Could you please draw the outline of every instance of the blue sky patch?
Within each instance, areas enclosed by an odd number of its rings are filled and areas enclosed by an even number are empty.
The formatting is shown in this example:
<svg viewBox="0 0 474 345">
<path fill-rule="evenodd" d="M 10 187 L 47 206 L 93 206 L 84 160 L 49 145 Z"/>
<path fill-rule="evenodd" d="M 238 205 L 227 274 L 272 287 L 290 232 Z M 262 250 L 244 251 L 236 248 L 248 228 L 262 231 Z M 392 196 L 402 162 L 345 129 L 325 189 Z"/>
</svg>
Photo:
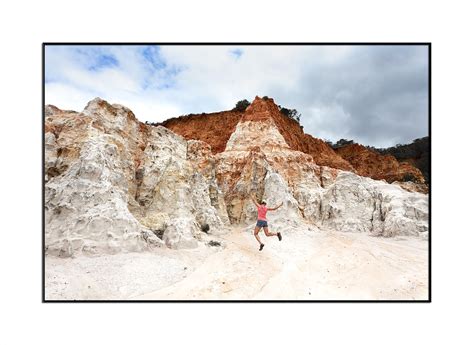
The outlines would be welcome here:
<svg viewBox="0 0 474 345">
<path fill-rule="evenodd" d="M 160 47 L 158 46 L 148 46 L 143 49 L 142 54 L 146 61 L 155 69 L 159 70 L 167 67 L 166 61 L 160 56 Z"/>
<path fill-rule="evenodd" d="M 93 71 L 97 71 L 101 69 L 106 68 L 115 67 L 119 65 L 118 61 L 113 55 L 107 54 L 98 54 L 89 66 L 88 69 Z"/>
<path fill-rule="evenodd" d="M 242 49 L 238 48 L 236 49 L 234 49 L 230 51 L 230 54 L 236 59 L 238 59 L 243 55 L 244 51 Z"/>
<path fill-rule="evenodd" d="M 161 50 L 159 46 L 146 46 L 140 51 L 147 65 L 146 67 L 149 73 L 149 74 L 141 83 L 143 89 L 155 89 L 159 90 L 172 88 L 176 82 L 175 77 L 185 68 L 174 64 L 168 64 L 164 57 L 161 54 Z"/>
</svg>

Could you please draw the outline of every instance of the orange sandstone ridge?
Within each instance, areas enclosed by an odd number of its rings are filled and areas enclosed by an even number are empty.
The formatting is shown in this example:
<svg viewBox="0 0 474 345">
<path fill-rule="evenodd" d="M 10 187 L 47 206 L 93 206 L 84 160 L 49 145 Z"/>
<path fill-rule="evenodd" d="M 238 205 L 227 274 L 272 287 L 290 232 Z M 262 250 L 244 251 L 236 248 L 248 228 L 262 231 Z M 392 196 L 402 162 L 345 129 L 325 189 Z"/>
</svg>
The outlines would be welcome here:
<svg viewBox="0 0 474 345">
<path fill-rule="evenodd" d="M 335 153 L 333 149 L 321 139 L 315 138 L 308 134 L 305 134 L 297 121 L 289 118 L 281 113 L 271 97 L 266 99 L 257 96 L 250 106 L 244 112 L 234 111 L 225 111 L 221 112 L 197 115 L 190 115 L 169 119 L 159 124 L 164 126 L 187 139 L 192 139 L 204 141 L 210 145 L 213 153 L 224 152 L 228 140 L 235 129 L 239 121 L 265 121 L 272 118 L 279 131 L 291 149 L 303 152 L 312 156 L 316 164 L 349 171 L 354 171 L 351 165 Z"/>
<path fill-rule="evenodd" d="M 391 155 L 382 155 L 367 148 L 359 144 L 350 144 L 336 149 L 337 153 L 354 167 L 359 175 L 373 178 L 379 180 L 383 179 L 390 183 L 397 181 L 401 181 L 406 182 L 411 181 L 415 183 L 423 184 L 425 182 L 422 173 L 415 167 L 407 163 L 400 163 Z"/>
<path fill-rule="evenodd" d="M 383 155 L 372 151 L 359 144 L 349 145 L 335 150 L 324 141 L 305 133 L 297 121 L 282 114 L 272 98 L 261 98 L 257 96 L 244 112 L 233 110 L 214 113 L 195 115 L 190 115 L 169 119 L 160 124 L 187 139 L 201 140 L 209 144 L 213 153 L 223 152 L 229 139 L 239 122 L 253 121 L 255 122 L 273 120 L 278 130 L 285 140 L 290 149 L 311 155 L 316 164 L 353 172 L 357 174 L 379 180 L 385 180 L 390 183 L 398 181 L 403 183 L 409 181 L 422 186 L 417 191 L 427 192 L 423 176 L 419 169 L 408 163 L 399 163 L 392 155 Z"/>
<path fill-rule="evenodd" d="M 231 110 L 213 113 L 205 113 L 197 115 L 193 114 L 169 119 L 159 124 L 167 128 L 189 140 L 191 139 L 203 141 L 211 146 L 212 152 L 214 154 L 224 151 L 229 138 L 235 129 L 242 116 L 241 112 Z"/>
</svg>

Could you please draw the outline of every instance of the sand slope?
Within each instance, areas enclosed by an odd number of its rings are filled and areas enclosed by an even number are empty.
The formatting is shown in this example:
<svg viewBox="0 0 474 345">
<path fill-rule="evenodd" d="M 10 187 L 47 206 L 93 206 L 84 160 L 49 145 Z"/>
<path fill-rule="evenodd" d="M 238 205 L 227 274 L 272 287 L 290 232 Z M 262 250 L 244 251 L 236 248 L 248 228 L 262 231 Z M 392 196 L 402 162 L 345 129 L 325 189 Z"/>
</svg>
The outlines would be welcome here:
<svg viewBox="0 0 474 345">
<path fill-rule="evenodd" d="M 283 242 L 279 242 L 276 237 L 262 238 L 266 246 L 262 252 L 257 251 L 258 246 L 249 228 L 235 228 L 227 235 L 214 239 L 223 242 L 223 248 L 201 247 L 197 249 L 176 251 L 168 249 L 161 249 L 146 253 L 131 253 L 93 257 L 82 257 L 65 259 L 46 257 L 46 298 L 63 300 L 80 299 L 136 299 L 140 300 L 195 299 L 248 299 L 253 300 L 276 299 L 428 299 L 428 244 L 426 240 L 410 237 L 382 238 L 369 236 L 365 234 L 300 230 L 284 234 Z"/>
<path fill-rule="evenodd" d="M 189 276 L 177 283 L 154 292 L 134 297 L 138 299 L 427 299 L 428 254 L 426 241 L 415 238 L 405 238 L 401 237 L 388 239 L 372 237 L 364 234 L 333 232 L 308 231 L 286 234 L 282 242 L 278 242 L 277 237 L 264 238 L 265 247 L 262 252 L 258 252 L 256 243 L 249 231 L 234 229 L 233 233 L 226 237 L 227 248 L 209 257 Z"/>
<path fill-rule="evenodd" d="M 249 228 L 233 228 L 228 235 L 214 239 L 223 242 L 224 248 L 201 247 L 197 249 L 176 251 L 168 249 L 161 249 L 146 253 L 132 253 L 63 259 L 52 257 L 46 257 L 46 299 L 70 300 L 75 299 L 137 299 L 141 300 L 194 299 L 377 299 L 428 299 L 428 258 L 427 241 L 411 237 L 383 238 L 371 237 L 366 234 L 314 231 L 303 230 L 284 234 L 283 242 L 279 242 L 276 237 L 262 238 L 266 246 L 262 252 L 257 251 L 258 246 Z"/>
</svg>

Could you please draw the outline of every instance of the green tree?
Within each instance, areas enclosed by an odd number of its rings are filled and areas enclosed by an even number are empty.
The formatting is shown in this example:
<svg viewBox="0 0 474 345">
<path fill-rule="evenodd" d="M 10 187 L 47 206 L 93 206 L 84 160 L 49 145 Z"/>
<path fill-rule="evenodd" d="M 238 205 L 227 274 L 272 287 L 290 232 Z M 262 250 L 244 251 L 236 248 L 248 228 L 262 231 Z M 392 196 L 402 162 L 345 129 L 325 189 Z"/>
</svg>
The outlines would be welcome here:
<svg viewBox="0 0 474 345">
<path fill-rule="evenodd" d="M 250 103 L 247 99 L 243 99 L 243 100 L 238 101 L 235 106 L 234 110 L 242 112 L 246 110 L 246 109 L 250 104 Z"/>
<path fill-rule="evenodd" d="M 299 124 L 301 115 L 296 109 L 290 109 L 283 107 L 282 108 L 279 104 L 278 107 L 281 113 L 286 116 L 297 121 Z"/>
</svg>

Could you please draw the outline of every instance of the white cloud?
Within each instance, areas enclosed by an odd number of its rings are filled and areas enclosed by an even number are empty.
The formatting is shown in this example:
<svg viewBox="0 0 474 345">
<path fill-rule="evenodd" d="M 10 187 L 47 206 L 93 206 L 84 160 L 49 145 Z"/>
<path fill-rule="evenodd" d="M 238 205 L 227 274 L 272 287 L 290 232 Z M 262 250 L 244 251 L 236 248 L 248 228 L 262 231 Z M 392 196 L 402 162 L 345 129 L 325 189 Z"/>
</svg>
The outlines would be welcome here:
<svg viewBox="0 0 474 345">
<path fill-rule="evenodd" d="M 158 47 L 128 46 L 72 46 L 68 47 L 48 46 L 46 52 L 46 68 L 47 74 L 46 101 L 61 108 L 81 110 L 90 99 L 98 96 L 112 103 L 119 103 L 129 107 L 141 121 L 162 121 L 169 117 L 190 113 L 213 112 L 232 108 L 238 100 L 245 98 L 252 100 L 256 95 L 273 97 L 277 103 L 290 108 L 296 108 L 303 114 L 302 123 L 310 134 L 333 140 L 343 137 L 356 139 L 365 144 L 388 143 L 386 139 L 407 141 L 427 134 L 427 107 L 419 97 L 427 94 L 427 87 L 422 77 L 426 70 L 427 60 L 422 48 L 396 47 L 318 46 L 165 46 Z M 393 126 L 389 129 L 387 124 L 402 123 L 407 119 L 417 125 L 417 129 L 406 126 Z M 380 119 L 375 112 L 383 108 L 384 118 Z M 237 49 L 241 52 L 238 58 L 231 52 Z"/>
</svg>

